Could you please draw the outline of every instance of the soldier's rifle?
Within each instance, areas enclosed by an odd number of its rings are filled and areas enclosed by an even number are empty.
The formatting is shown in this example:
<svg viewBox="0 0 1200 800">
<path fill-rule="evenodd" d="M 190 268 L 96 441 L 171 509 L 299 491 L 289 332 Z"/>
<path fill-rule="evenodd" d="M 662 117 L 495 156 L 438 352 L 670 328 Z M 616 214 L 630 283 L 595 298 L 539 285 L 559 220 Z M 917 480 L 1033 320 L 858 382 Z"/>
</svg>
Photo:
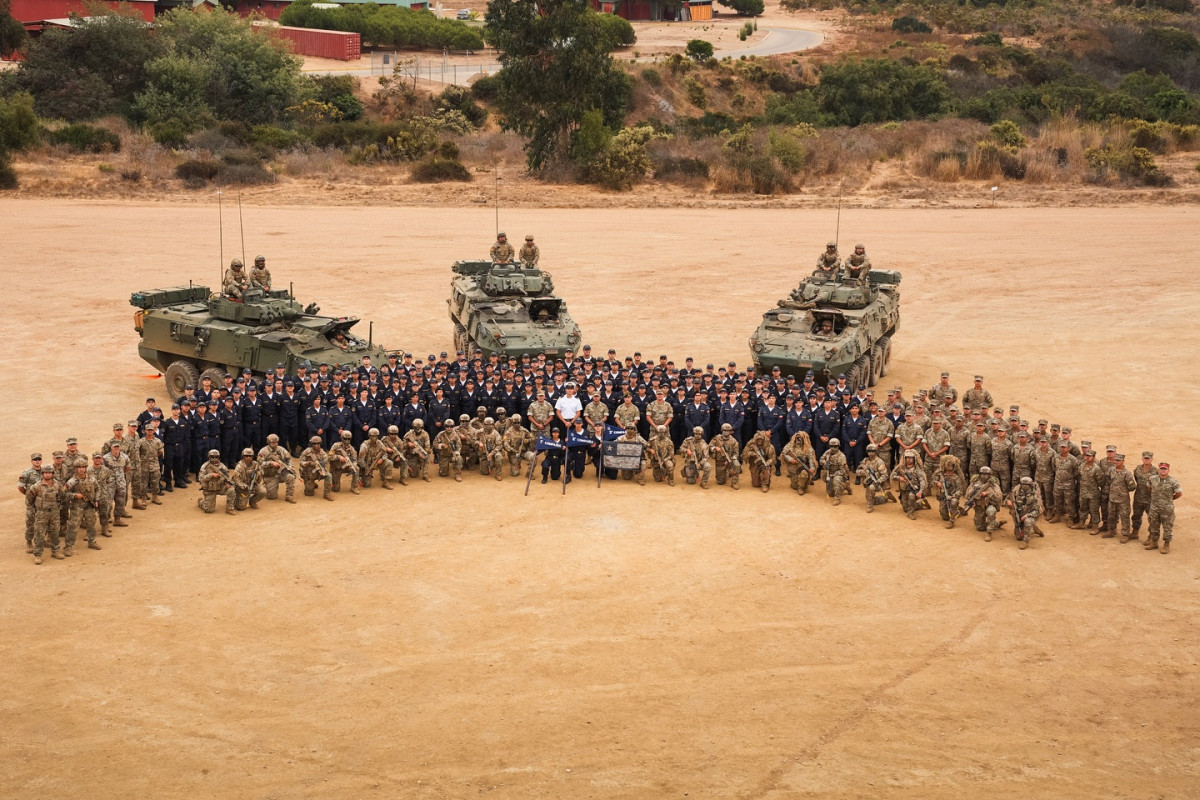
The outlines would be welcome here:
<svg viewBox="0 0 1200 800">
<path fill-rule="evenodd" d="M 983 492 L 986 484 L 982 483 L 978 483 L 969 489 L 962 507 L 963 513 L 972 509 L 976 504 Z"/>
</svg>

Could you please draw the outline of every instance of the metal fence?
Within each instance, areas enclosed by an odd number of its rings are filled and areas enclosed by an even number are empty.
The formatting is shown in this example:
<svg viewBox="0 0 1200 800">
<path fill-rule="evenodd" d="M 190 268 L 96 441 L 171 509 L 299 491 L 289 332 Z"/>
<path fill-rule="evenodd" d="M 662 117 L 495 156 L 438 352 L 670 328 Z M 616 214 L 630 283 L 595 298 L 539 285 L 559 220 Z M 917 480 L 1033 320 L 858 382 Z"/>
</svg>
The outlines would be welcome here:
<svg viewBox="0 0 1200 800">
<path fill-rule="evenodd" d="M 389 52 L 371 52 L 370 57 L 370 75 L 396 75 L 411 79 L 450 84 L 465 84 L 476 75 L 485 74 L 495 74 L 501 66 L 496 62 L 480 60 L 476 62 L 468 58 L 467 63 L 451 62 L 448 54 L 437 56 L 415 56 L 406 54 Z"/>
</svg>

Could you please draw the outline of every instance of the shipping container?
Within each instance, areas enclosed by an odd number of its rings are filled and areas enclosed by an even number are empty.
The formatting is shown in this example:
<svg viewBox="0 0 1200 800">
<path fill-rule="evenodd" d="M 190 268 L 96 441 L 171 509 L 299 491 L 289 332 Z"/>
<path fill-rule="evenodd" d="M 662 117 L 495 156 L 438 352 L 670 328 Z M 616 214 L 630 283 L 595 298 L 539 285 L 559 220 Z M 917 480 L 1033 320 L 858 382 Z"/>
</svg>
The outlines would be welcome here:
<svg viewBox="0 0 1200 800">
<path fill-rule="evenodd" d="M 361 56 L 361 38 L 358 33 L 282 26 L 263 26 L 270 35 L 292 41 L 295 54 L 347 61 L 358 60 Z"/>
</svg>

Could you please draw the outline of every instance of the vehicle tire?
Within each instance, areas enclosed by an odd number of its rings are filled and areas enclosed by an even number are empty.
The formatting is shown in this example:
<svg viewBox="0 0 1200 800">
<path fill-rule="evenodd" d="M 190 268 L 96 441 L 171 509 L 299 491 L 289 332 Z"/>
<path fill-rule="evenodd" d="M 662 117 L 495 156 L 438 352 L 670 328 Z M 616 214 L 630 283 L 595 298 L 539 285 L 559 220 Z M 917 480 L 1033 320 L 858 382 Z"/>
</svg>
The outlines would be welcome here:
<svg viewBox="0 0 1200 800">
<path fill-rule="evenodd" d="M 168 393 L 174 402 L 184 395 L 184 390 L 189 385 L 195 387 L 198 383 L 200 375 L 199 371 L 195 364 L 185 360 L 180 359 L 171 363 L 165 372 L 165 380 Z"/>
<path fill-rule="evenodd" d="M 215 389 L 223 386 L 223 380 L 226 374 L 223 368 L 216 366 L 204 369 L 200 376 L 201 380 L 206 377 L 210 378 L 212 388 Z"/>
<path fill-rule="evenodd" d="M 455 323 L 454 342 L 454 347 L 455 351 L 462 351 L 466 352 L 468 338 L 466 334 L 466 329 L 460 323 Z"/>
<path fill-rule="evenodd" d="M 871 363 L 869 354 L 863 354 L 854 363 L 854 370 L 852 374 L 853 381 L 848 381 L 855 393 L 859 386 L 868 384 L 871 373 Z"/>
<path fill-rule="evenodd" d="M 883 350 L 878 343 L 870 350 L 871 371 L 867 386 L 874 387 L 882 376 L 882 372 L 884 368 L 884 359 L 885 355 Z"/>
<path fill-rule="evenodd" d="M 888 367 L 891 355 L 891 342 L 890 337 L 884 337 L 879 340 L 876 346 L 882 351 L 882 357 L 880 361 L 880 366 L 879 377 L 882 378 L 888 374 Z"/>
</svg>

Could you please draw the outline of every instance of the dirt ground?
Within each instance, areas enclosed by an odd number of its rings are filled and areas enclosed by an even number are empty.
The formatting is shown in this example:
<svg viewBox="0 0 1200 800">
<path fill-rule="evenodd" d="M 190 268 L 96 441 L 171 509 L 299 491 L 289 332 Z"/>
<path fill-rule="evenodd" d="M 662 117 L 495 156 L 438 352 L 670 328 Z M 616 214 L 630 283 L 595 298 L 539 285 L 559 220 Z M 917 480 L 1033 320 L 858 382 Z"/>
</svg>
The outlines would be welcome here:
<svg viewBox="0 0 1200 800">
<path fill-rule="evenodd" d="M 1196 207 L 842 210 L 841 242 L 864 240 L 876 265 L 901 269 L 904 316 L 887 385 L 928 386 L 945 367 L 961 391 L 981 372 L 999 403 L 1019 402 L 1024 416 L 1073 424 L 1079 438 L 1169 460 L 1184 489 L 1171 556 L 1053 526 L 1024 553 L 1006 531 L 988 544 L 966 524 L 947 532 L 930 511 L 912 523 L 893 506 L 867 517 L 860 492 L 836 509 L 819 495 L 585 482 L 560 488 L 477 476 L 287 505 L 277 502 L 236 517 L 201 515 L 192 492 L 176 491 L 94 551 L 35 567 L 21 546 L 22 500 L 11 488 L 0 503 L 9 534 L 0 555 L 0 630 L 6 679 L 0 694 L 0 783 L 5 797 L 231 797 L 865 798 L 1194 797 L 1200 781 L 1200 536 L 1200 435 L 1188 416 L 1200 403 L 1191 368 L 1200 354 L 1200 286 L 1187 268 L 1200 246 Z M 7 422 L 0 468 L 13 481 L 33 449 L 48 453 L 73 434 L 93 449 L 163 386 L 137 358 L 130 291 L 219 278 L 216 207 L 3 198 L 5 320 L 0 407 Z M 744 364 L 758 317 L 805 272 L 836 225 L 833 209 L 658 209 L 579 209 L 515 209 L 500 214 L 509 235 L 537 234 L 544 261 L 594 349 Z M 277 282 L 293 282 L 300 299 L 375 321 L 375 340 L 427 354 L 451 342 L 444 304 L 451 260 L 484 254 L 495 228 L 492 208 L 245 206 L 245 255 L 266 254 Z M 226 207 L 224 260 L 241 254 L 236 214 Z"/>
</svg>

